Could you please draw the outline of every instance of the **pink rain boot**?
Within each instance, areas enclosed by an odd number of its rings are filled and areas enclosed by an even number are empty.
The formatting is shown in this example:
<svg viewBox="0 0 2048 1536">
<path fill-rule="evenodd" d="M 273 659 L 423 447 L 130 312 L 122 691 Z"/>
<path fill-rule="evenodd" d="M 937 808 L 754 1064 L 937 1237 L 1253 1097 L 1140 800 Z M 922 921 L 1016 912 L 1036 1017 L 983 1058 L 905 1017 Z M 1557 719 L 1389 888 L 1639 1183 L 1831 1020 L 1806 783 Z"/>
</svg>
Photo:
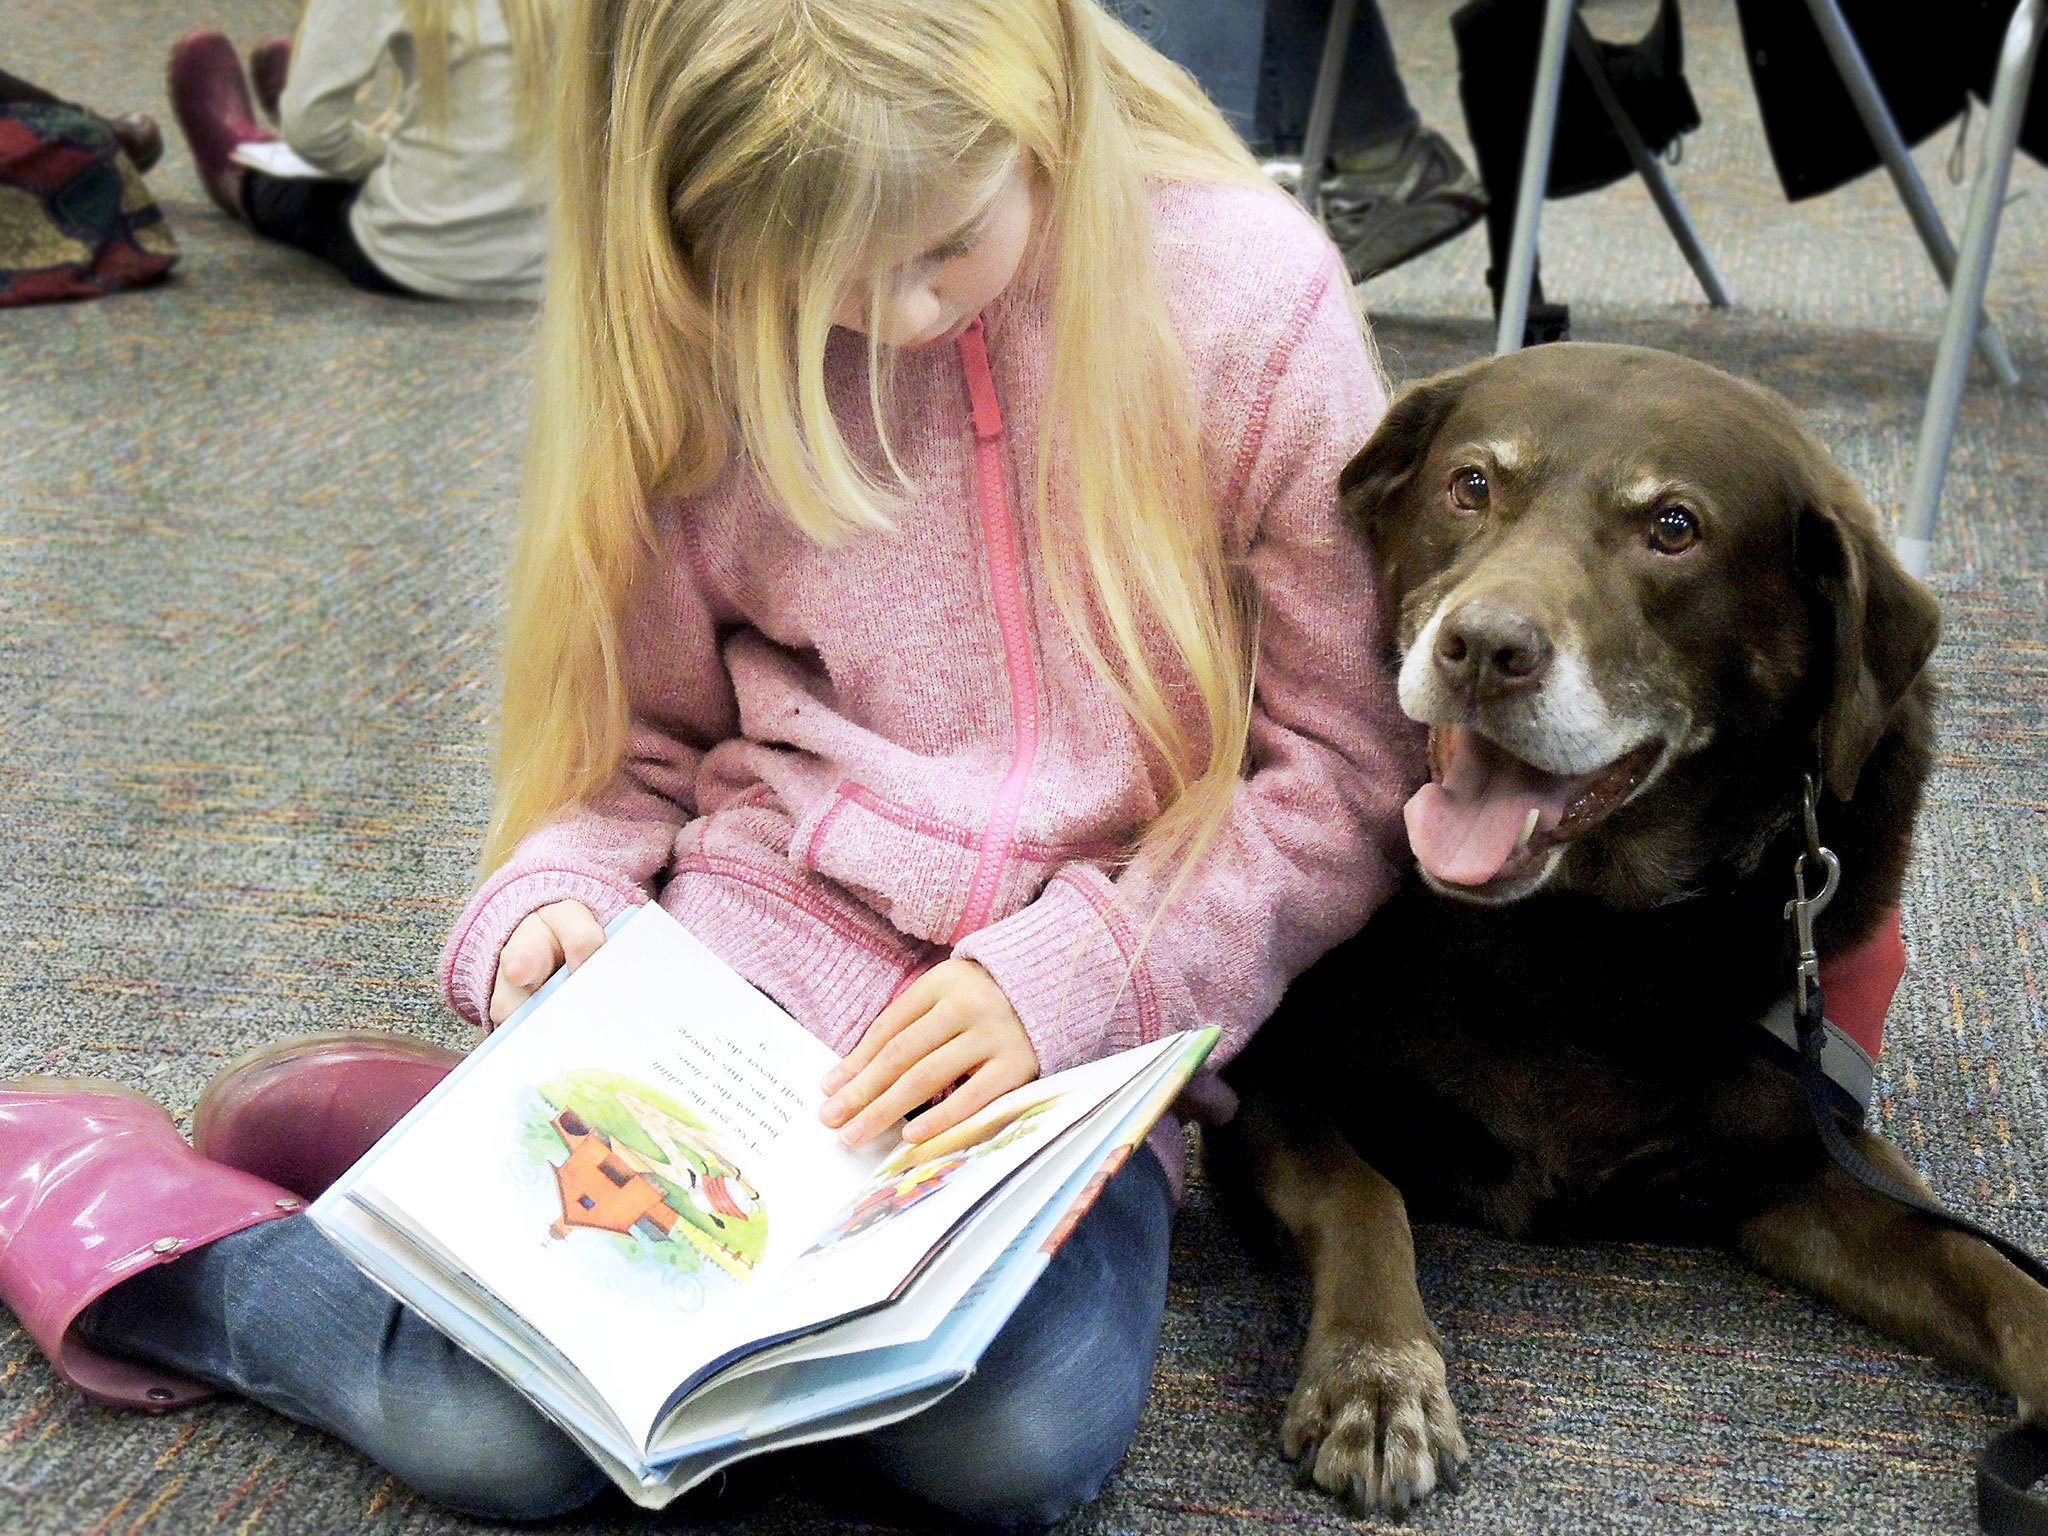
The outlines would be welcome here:
<svg viewBox="0 0 2048 1536">
<path fill-rule="evenodd" d="M 309 1201 L 323 1192 L 462 1060 L 462 1053 L 404 1035 L 363 1031 L 305 1036 L 253 1051 L 228 1066 L 209 1083 L 195 1112 L 194 1146 L 207 1157 L 285 1187 Z"/>
<path fill-rule="evenodd" d="M 280 122 L 280 103 L 288 72 L 294 39 L 287 35 L 277 35 L 265 39 L 254 46 L 248 56 L 249 75 L 257 102 L 272 122 Z"/>
<path fill-rule="evenodd" d="M 275 1185 L 202 1159 L 184 1141 L 167 1113 L 154 1102 L 115 1083 L 85 1079 L 33 1078 L 0 1083 L 0 1296 L 64 1379 L 92 1398 L 114 1405 L 163 1412 L 210 1396 L 212 1389 L 160 1370 L 97 1353 L 76 1336 L 72 1324 L 90 1303 L 132 1276 L 233 1233 L 299 1211 L 302 1200 Z"/>
<path fill-rule="evenodd" d="M 245 217 L 240 198 L 245 169 L 230 158 L 239 145 L 272 137 L 257 124 L 241 62 L 230 40 L 218 30 L 198 29 L 187 34 L 174 46 L 169 63 L 168 86 L 171 103 L 207 192 L 222 209 L 237 219 Z"/>
</svg>

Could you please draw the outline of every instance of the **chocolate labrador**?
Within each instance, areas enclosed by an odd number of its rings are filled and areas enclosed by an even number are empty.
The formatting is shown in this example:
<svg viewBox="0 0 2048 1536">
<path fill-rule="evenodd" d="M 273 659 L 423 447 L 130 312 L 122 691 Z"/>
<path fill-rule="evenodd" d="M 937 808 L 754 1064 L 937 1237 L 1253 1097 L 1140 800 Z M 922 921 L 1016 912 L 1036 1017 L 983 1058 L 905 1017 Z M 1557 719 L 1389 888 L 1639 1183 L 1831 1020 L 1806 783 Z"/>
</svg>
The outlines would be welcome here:
<svg viewBox="0 0 2048 1536">
<path fill-rule="evenodd" d="M 1721 1242 L 1904 1340 L 1975 1369 L 2020 1398 L 2023 1415 L 2048 1413 L 2048 1292 L 1988 1248 L 1863 1188 L 1827 1160 L 1791 1062 L 1761 1051 L 1759 1022 L 1792 987 L 1797 950 L 1784 913 L 1804 836 L 1802 775 L 1818 772 L 1820 836 L 1841 857 L 1842 889 L 1816 927 L 1823 959 L 1862 948 L 1896 909 L 1930 751 L 1935 601 L 1893 558 L 1868 507 L 1779 396 L 1701 364 L 1638 348 L 1564 343 L 1452 370 L 1406 391 L 1340 479 L 1344 508 L 1376 545 L 1405 713 L 1429 726 L 1430 777 L 1405 812 L 1416 871 L 1364 929 L 1302 976 L 1227 1075 L 1244 1103 L 1211 1155 L 1219 1181 L 1247 1183 L 1295 1239 L 1311 1274 L 1311 1320 L 1301 1372 L 1284 1417 L 1283 1447 L 1323 1487 L 1369 1507 L 1403 1508 L 1454 1478 L 1468 1454 L 1416 1276 L 1408 1215 L 1470 1223 L 1513 1238 L 1662 1237 Z M 1925 1188 L 1893 1147 L 1856 1129 L 1857 1150 L 1896 1181 Z"/>
</svg>

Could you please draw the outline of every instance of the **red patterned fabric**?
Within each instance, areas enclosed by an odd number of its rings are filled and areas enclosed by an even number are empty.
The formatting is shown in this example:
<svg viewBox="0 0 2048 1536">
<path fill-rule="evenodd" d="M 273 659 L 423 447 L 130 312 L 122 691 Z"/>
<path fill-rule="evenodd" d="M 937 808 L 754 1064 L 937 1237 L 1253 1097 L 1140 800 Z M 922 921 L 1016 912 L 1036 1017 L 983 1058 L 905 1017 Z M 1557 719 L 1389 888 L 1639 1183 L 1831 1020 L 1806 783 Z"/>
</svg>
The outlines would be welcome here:
<svg viewBox="0 0 2048 1536">
<path fill-rule="evenodd" d="M 0 104 L 0 306 L 94 297 L 157 280 L 178 260 L 178 247 L 147 188 L 106 125 L 84 110 L 61 103 Z"/>
</svg>

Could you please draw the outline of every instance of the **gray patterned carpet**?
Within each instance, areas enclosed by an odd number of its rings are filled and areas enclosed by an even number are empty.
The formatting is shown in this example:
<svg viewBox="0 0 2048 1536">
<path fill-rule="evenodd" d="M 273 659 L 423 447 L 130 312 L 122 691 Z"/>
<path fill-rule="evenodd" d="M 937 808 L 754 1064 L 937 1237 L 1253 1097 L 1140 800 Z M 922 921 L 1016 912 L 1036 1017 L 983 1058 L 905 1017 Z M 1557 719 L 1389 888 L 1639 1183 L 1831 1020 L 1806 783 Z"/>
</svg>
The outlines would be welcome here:
<svg viewBox="0 0 2048 1536">
<path fill-rule="evenodd" d="M 526 314 L 360 297 L 307 259 L 261 246 L 206 205 L 179 146 L 152 178 L 187 252 L 168 287 L 107 302 L 0 315 L 0 1043 L 0 1072 L 102 1073 L 150 1090 L 183 1114 L 224 1058 L 282 1032 L 367 1023 L 460 1040 L 429 986 L 436 946 L 469 881 L 485 806 L 496 595 L 520 430 Z M 1434 1229 L 1421 1234 L 1426 1293 L 1455 1350 L 1452 1381 L 1477 1453 L 1465 1494 L 1425 1510 L 1407 1529 L 1452 1532 L 1966 1532 L 1971 1452 L 2010 1405 L 1714 1254 L 1643 1248 L 1535 1249 Z M 2048 962 L 2048 642 L 2047 175 L 2021 169 L 1991 299 L 2028 382 L 2014 392 L 1972 381 L 1934 578 L 1947 607 L 1945 747 L 1908 902 L 1912 973 L 1894 1014 L 1883 1080 L 1884 1125 L 1947 1195 L 2039 1246 L 2048 1245 Z M 1738 302 L 1710 315 L 1637 186 L 1550 206 L 1545 274 L 1586 337 L 1663 344 L 1758 378 L 1791 395 L 1883 507 L 1902 500 L 1939 318 L 1936 285 L 1882 179 L 1789 209 L 1768 170 L 1728 5 L 1688 4 L 1692 74 L 1707 120 L 1675 175 Z M 429 1532 L 461 1528 L 331 1441 L 236 1403 L 154 1420 L 94 1409 L 56 1383 L 11 1320 L 0 1313 L 0 1533 Z M 1158 1386 L 1133 1453 L 1099 1503 L 1066 1525 L 1077 1534 L 1377 1529 L 1292 1486 L 1273 1449 L 1301 1316 L 1293 1281 L 1255 1268 L 1198 1189 L 1180 1220 Z M 163 53 L 185 26 L 215 21 L 245 41 L 291 25 L 290 0 L 8 0 L 0 64 L 111 110 L 164 107 Z M 1476 234 L 1367 288 L 1388 367 L 1407 378 L 1482 354 L 1491 342 Z M 751 1533 L 909 1528 L 790 1462 L 670 1515 Z M 1429 120 L 1459 125 L 1443 6 L 1407 0 L 1388 8 L 1411 87 Z M 562 1529 L 624 1532 L 648 1523 L 622 1503 L 604 1503 Z M 1946 136 L 1919 158 L 1956 226 L 1966 194 L 1942 178 Z"/>
</svg>

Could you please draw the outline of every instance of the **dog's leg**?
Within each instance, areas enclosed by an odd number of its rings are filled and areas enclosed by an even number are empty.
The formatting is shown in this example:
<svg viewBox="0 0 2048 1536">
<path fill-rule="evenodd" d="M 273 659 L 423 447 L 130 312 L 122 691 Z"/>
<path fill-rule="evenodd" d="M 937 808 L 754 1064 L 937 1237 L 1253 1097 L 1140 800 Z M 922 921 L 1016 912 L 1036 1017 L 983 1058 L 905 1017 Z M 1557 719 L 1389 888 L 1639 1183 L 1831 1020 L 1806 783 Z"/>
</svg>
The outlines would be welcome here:
<svg viewBox="0 0 2048 1536">
<path fill-rule="evenodd" d="M 1788 1200 L 1745 1221 L 1739 1230 L 1739 1246 L 1767 1271 L 1821 1294 L 1864 1320 L 1926 1351 L 1973 1369 L 2016 1396 L 2023 1416 L 2048 1423 L 2048 1292 L 1984 1243 L 1948 1229 L 1868 1189 L 1829 1163 Z M 1933 1197 L 1896 1149 L 1875 1135 L 1860 1131 L 1854 1138 L 1866 1159 L 1891 1178 Z"/>
<path fill-rule="evenodd" d="M 1311 1275 L 1312 1308 L 1302 1368 L 1284 1418 L 1283 1449 L 1322 1487 L 1367 1508 L 1405 1509 L 1443 1483 L 1452 1486 L 1469 1452 L 1452 1405 L 1437 1337 L 1418 1294 L 1411 1234 L 1400 1193 L 1322 1121 L 1286 1113 L 1255 1095 L 1238 1121 L 1254 1182 L 1264 1201 L 1296 1240 Z"/>
</svg>

